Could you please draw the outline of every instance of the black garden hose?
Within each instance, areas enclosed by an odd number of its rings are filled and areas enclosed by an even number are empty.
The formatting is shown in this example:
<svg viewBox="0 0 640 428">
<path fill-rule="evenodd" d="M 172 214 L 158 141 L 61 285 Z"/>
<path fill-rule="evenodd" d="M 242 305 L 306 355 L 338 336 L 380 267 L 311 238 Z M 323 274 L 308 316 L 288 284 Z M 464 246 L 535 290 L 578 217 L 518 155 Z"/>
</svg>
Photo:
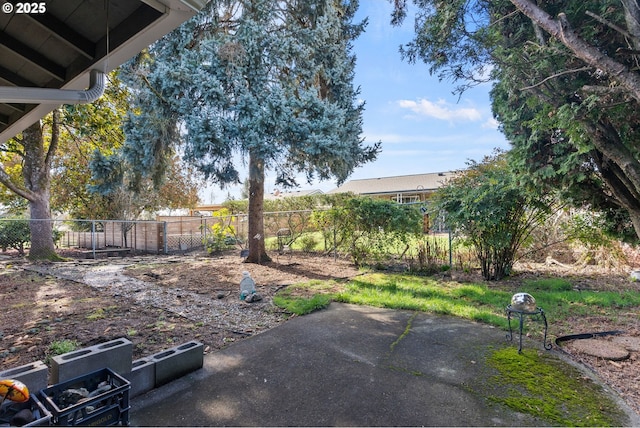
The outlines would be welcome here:
<svg viewBox="0 0 640 428">
<path fill-rule="evenodd" d="M 616 335 L 626 333 L 621 330 L 614 330 L 612 331 L 585 333 L 575 334 L 558 337 L 555 341 L 556 345 L 561 346 L 561 342 L 565 342 L 570 340 L 583 339 L 587 339 L 601 337 L 611 335 Z"/>
</svg>

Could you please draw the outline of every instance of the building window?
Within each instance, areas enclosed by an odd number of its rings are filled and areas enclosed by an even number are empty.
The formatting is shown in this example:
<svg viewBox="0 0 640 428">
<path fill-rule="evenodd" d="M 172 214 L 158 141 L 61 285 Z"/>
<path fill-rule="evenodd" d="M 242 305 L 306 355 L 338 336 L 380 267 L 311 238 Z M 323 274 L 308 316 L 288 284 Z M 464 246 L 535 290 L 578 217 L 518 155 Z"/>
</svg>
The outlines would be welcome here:
<svg viewBox="0 0 640 428">
<path fill-rule="evenodd" d="M 418 195 L 405 195 L 401 193 L 399 193 L 395 196 L 396 197 L 391 199 L 395 201 L 395 202 L 403 204 L 414 203 L 420 202 L 420 199 Z"/>
</svg>

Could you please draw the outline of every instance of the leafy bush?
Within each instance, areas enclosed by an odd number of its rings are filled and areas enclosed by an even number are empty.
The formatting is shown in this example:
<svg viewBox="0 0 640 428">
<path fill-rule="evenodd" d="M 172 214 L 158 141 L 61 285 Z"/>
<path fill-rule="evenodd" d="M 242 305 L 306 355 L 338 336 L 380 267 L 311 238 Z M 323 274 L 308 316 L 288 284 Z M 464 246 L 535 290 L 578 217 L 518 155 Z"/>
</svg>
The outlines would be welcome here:
<svg viewBox="0 0 640 428">
<path fill-rule="evenodd" d="M 306 234 L 299 238 L 299 242 L 303 252 L 310 252 L 314 251 L 318 244 L 318 240 L 316 238 L 313 234 Z"/>
<path fill-rule="evenodd" d="M 235 217 L 231 216 L 229 210 L 225 208 L 214 213 L 213 217 L 218 219 L 218 221 L 209 227 L 209 231 L 205 234 L 204 245 L 208 253 L 217 253 L 227 249 L 232 248 L 239 243 L 235 229 L 231 224 L 235 221 Z"/>
<path fill-rule="evenodd" d="M 436 215 L 445 212 L 447 225 L 456 235 L 465 238 L 473 247 L 477 258 L 480 263 L 483 277 L 487 280 L 498 280 L 509 275 L 518 251 L 528 240 L 535 225 L 541 223 L 550 211 L 550 205 L 546 197 L 539 194 L 536 189 L 522 185 L 517 175 L 510 167 L 504 154 L 500 153 L 487 157 L 481 162 L 470 162 L 470 167 L 436 192 L 432 209 Z"/>
<path fill-rule="evenodd" d="M 450 269 L 449 260 L 449 249 L 442 239 L 437 237 L 426 237 L 426 238 L 417 242 L 416 247 L 416 255 L 415 262 L 410 263 L 410 270 L 425 273 L 434 273 Z"/>
<path fill-rule="evenodd" d="M 422 235 L 423 217 L 416 207 L 399 204 L 393 201 L 359 197 L 346 199 L 340 206 L 335 206 L 328 210 L 314 213 L 314 221 L 319 228 L 327 232 L 325 240 L 333 241 L 334 248 L 350 255 L 354 263 L 358 266 L 368 263 L 378 263 L 385 257 L 393 253 L 403 253 L 407 251 L 411 239 Z"/>
<path fill-rule="evenodd" d="M 24 247 L 31 239 L 31 233 L 28 220 L 2 220 L 0 223 L 0 247 L 4 253 L 9 248 L 17 249 L 20 255 L 24 255 Z"/>
<path fill-rule="evenodd" d="M 587 211 L 583 211 L 575 214 L 564 226 L 564 232 L 568 237 L 570 243 L 574 245 L 575 249 L 579 254 L 577 262 L 583 265 L 596 265 L 608 267 L 618 267 L 626 265 L 626 257 L 623 251 L 619 240 L 611 236 L 606 230 L 606 220 L 602 214 Z"/>
</svg>

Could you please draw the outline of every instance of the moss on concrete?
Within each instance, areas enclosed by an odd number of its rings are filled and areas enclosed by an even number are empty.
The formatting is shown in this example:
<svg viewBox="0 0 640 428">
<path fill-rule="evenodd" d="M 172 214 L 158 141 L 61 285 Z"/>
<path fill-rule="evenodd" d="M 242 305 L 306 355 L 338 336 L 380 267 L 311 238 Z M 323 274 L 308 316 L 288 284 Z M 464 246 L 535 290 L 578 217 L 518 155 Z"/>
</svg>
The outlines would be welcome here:
<svg viewBox="0 0 640 428">
<path fill-rule="evenodd" d="M 488 358 L 488 365 L 497 370 L 498 374 L 491 379 L 499 387 L 493 390 L 494 394 L 488 396 L 489 400 L 505 405 L 512 409 L 541 419 L 552 425 L 567 426 L 623 426 L 627 417 L 603 388 L 576 368 L 567 364 L 547 353 L 536 350 L 525 349 L 520 355 L 515 348 L 509 347 L 493 351 Z"/>
</svg>

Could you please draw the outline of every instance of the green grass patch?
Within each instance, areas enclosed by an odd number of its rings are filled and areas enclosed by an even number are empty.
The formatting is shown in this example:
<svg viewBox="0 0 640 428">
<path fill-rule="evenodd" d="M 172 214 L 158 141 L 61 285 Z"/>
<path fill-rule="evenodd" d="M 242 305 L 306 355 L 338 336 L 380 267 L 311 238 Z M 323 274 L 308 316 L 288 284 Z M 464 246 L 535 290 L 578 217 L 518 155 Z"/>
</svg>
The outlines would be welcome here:
<svg viewBox="0 0 640 428">
<path fill-rule="evenodd" d="M 499 387 L 499 395 L 487 395 L 490 400 L 504 405 L 516 411 L 532 415 L 558 426 L 619 426 L 624 416 L 612 399 L 607 396 L 601 387 L 583 375 L 575 368 L 534 350 L 525 350 L 520 355 L 516 349 L 510 347 L 493 352 L 488 361 L 489 365 L 500 373 L 491 380 Z"/>
<path fill-rule="evenodd" d="M 316 280 L 289 286 L 276 293 L 273 299 L 274 304 L 293 314 L 300 315 L 304 315 L 312 312 L 316 310 L 326 308 L 333 298 L 334 291 L 339 284 L 334 281 L 323 281 Z"/>
<path fill-rule="evenodd" d="M 531 280 L 527 280 L 523 282 L 523 287 L 531 291 L 529 292 L 538 291 L 548 292 L 559 291 L 569 291 L 573 289 L 573 286 L 570 281 L 562 278 L 542 278 L 544 279 Z"/>
<path fill-rule="evenodd" d="M 326 308 L 329 304 L 331 300 L 331 297 L 327 295 L 318 294 L 308 298 L 292 297 L 288 298 L 280 296 L 275 296 L 273 302 L 278 306 L 293 314 L 300 315 L 304 315 L 312 312 L 316 310 Z"/>
<path fill-rule="evenodd" d="M 348 303 L 449 315 L 490 324 L 506 330 L 508 326 L 505 310 L 515 292 L 530 292 L 536 299 L 538 306 L 544 310 L 551 326 L 572 325 L 571 320 L 578 316 L 597 314 L 602 320 L 614 321 L 620 317 L 621 309 L 625 312 L 636 313 L 640 310 L 640 293 L 633 291 L 605 291 L 575 290 L 570 280 L 553 278 L 515 283 L 460 283 L 437 278 L 406 274 L 366 273 L 344 284 L 316 281 L 288 287 L 277 294 L 273 302 L 289 311 L 301 315 L 326 306 L 332 300 Z M 557 360 L 547 353 L 526 349 L 520 355 L 514 345 L 492 352 L 488 364 L 500 374 L 491 380 L 489 399 L 518 411 L 535 416 L 553 425 L 590 426 L 615 426 L 624 423 L 618 408 L 596 384 L 574 368 Z M 541 336 L 544 323 L 526 321 L 523 332 Z M 516 328 L 517 321 L 512 320 L 512 328 Z"/>
<path fill-rule="evenodd" d="M 558 324 L 576 317 L 596 314 L 600 317 L 616 320 L 621 309 L 629 312 L 640 308 L 640 293 L 632 291 L 601 291 L 575 290 L 570 281 L 563 279 L 542 279 L 523 282 L 520 286 L 480 283 L 461 283 L 429 277 L 406 274 L 368 273 L 341 285 L 333 281 L 313 281 L 288 287 L 280 291 L 274 299 L 275 304 L 293 313 L 302 314 L 324 307 L 332 300 L 341 302 L 397 309 L 413 310 L 454 316 L 490 324 L 504 329 L 508 328 L 505 310 L 515 292 L 528 292 L 534 296 L 539 307 L 543 308 L 549 321 Z M 543 327 L 542 323 L 528 322 L 525 326 L 525 332 L 540 333 Z"/>
<path fill-rule="evenodd" d="M 511 293 L 495 290 L 489 290 L 484 284 L 461 284 L 453 282 L 443 282 L 429 277 L 395 274 L 374 273 L 364 275 L 348 283 L 344 290 L 334 295 L 334 300 L 347 303 L 362 304 L 379 307 L 414 310 L 439 314 L 452 315 L 476 321 L 480 321 L 498 325 L 506 328 L 505 308 L 511 297 Z"/>
<path fill-rule="evenodd" d="M 49 347 L 49 353 L 54 356 L 64 354 L 76 350 L 80 345 L 78 341 L 72 340 L 59 340 L 51 343 Z"/>
<path fill-rule="evenodd" d="M 100 307 L 95 309 L 86 316 L 85 318 L 90 321 L 95 321 L 97 320 L 106 318 L 108 312 L 113 310 L 117 308 L 117 306 L 111 306 L 104 308 Z"/>
<path fill-rule="evenodd" d="M 161 331 L 165 332 L 174 330 L 175 328 L 175 324 L 173 323 L 168 322 L 163 319 L 159 318 L 159 320 L 154 323 L 150 324 L 147 324 L 145 327 L 148 329 Z"/>
</svg>

